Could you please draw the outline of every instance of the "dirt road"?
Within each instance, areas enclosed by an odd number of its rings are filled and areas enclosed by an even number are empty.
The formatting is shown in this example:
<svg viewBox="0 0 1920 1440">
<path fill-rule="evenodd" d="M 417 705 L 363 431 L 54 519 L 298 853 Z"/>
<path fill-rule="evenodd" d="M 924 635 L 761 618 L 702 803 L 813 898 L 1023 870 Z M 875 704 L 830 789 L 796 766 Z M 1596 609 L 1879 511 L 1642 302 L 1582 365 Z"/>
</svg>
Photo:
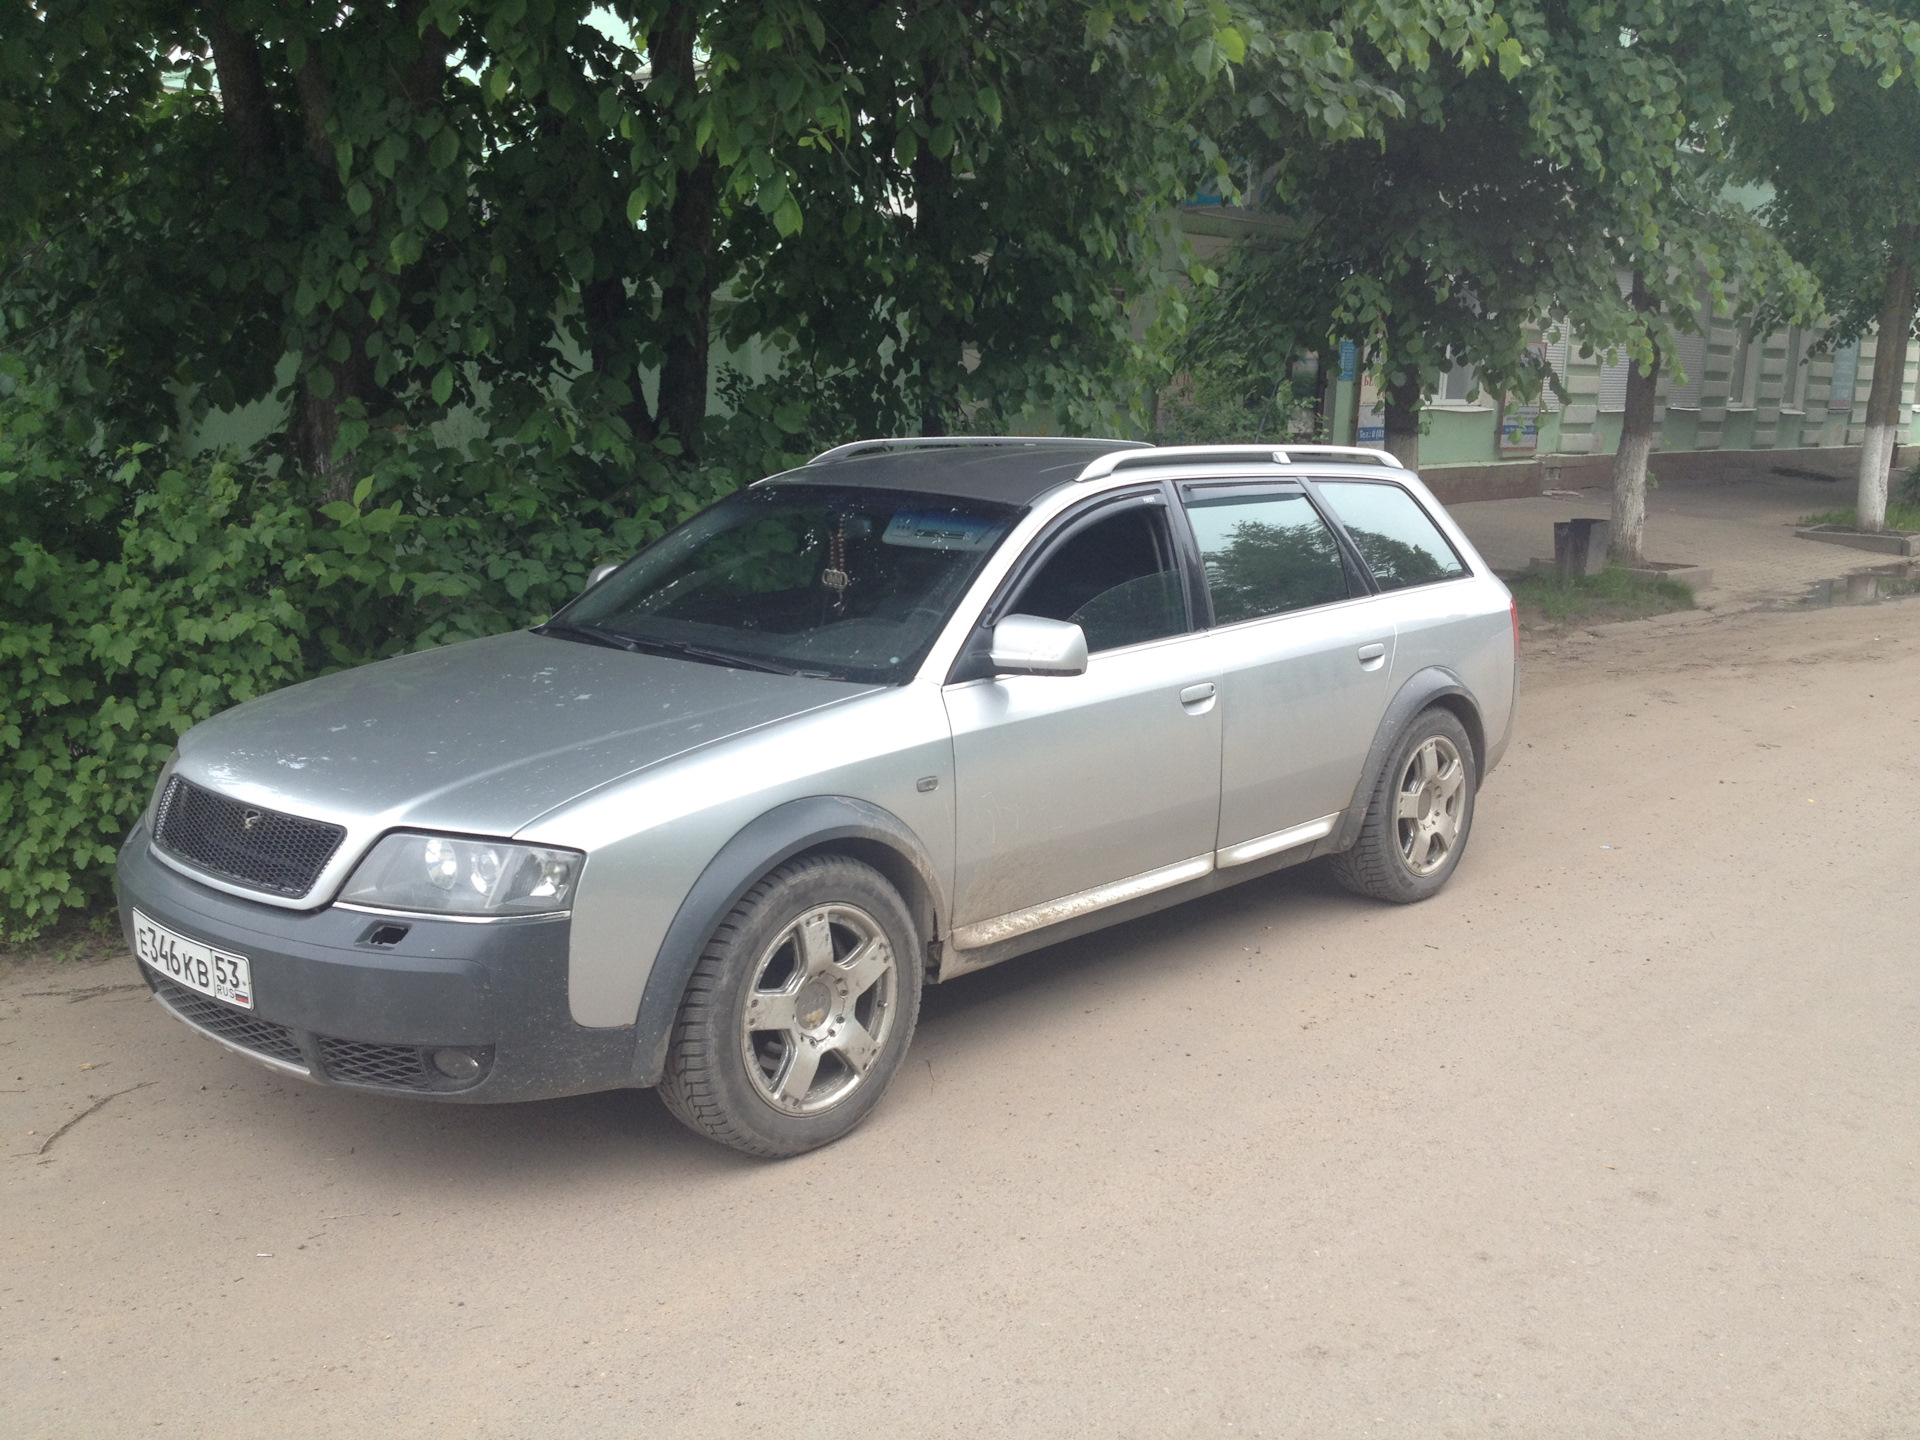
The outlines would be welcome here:
<svg viewBox="0 0 1920 1440">
<path fill-rule="evenodd" d="M 0 1274 L 0 1435 L 679 1436 L 1912 1436 L 1920 1430 L 1920 601 L 1807 614 L 1755 614 L 1543 647 L 1529 665 L 1522 738 L 1485 788 L 1467 861 L 1443 897 L 1411 910 L 1366 904 L 1296 871 L 934 991 L 908 1069 L 868 1126 L 834 1149 L 775 1166 L 747 1161 L 683 1133 L 648 1094 L 497 1109 L 436 1108 L 310 1088 L 228 1055 L 162 1014 L 123 965 L 15 967 L 0 977 L 0 1112 L 6 1260 Z"/>
</svg>

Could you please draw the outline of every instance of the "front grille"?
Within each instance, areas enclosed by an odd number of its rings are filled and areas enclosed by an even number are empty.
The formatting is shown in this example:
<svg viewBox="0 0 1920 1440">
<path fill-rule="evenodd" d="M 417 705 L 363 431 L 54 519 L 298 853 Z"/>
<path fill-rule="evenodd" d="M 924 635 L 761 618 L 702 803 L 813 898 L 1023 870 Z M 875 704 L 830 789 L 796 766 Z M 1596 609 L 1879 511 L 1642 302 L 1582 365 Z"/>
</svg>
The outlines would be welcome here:
<svg viewBox="0 0 1920 1440">
<path fill-rule="evenodd" d="M 421 1050 L 415 1047 L 357 1042 L 320 1037 L 319 1044 L 327 1075 L 336 1081 L 394 1089 L 426 1091 L 437 1087 L 427 1068 Z"/>
<path fill-rule="evenodd" d="M 252 806 L 216 794 L 175 776 L 164 791 L 156 816 L 155 840 L 169 853 L 210 874 L 257 889 L 296 899 L 307 894 L 345 837 L 344 827 Z"/>
<path fill-rule="evenodd" d="M 308 1067 L 305 1056 L 291 1031 L 286 1027 L 250 1015 L 186 988 L 156 973 L 153 977 L 155 991 L 160 1000 L 182 1020 L 231 1044 L 306 1072 Z"/>
</svg>

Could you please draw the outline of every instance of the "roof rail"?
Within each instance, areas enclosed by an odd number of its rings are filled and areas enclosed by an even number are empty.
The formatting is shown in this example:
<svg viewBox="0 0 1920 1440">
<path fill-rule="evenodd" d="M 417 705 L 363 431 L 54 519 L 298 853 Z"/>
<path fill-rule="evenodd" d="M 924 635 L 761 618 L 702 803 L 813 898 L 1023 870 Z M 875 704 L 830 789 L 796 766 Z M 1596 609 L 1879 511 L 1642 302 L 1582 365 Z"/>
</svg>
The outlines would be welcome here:
<svg viewBox="0 0 1920 1440">
<path fill-rule="evenodd" d="M 1223 444 L 1120 450 L 1096 458 L 1076 478 L 1082 481 L 1101 478 L 1123 468 L 1230 463 L 1293 464 L 1298 459 L 1318 458 L 1346 463 L 1363 463 L 1400 468 L 1400 462 L 1388 452 L 1371 448 L 1321 445 L 1242 445 Z"/>
<path fill-rule="evenodd" d="M 817 455 L 806 463 L 812 465 L 848 458 L 857 454 L 887 450 L 1014 446 L 1045 444 L 1056 438 L 1078 438 L 1039 436 L 950 436 L 946 437 L 884 437 L 860 440 L 834 447 Z M 1138 446 L 1145 442 L 1113 441 L 1115 447 Z"/>
<path fill-rule="evenodd" d="M 1398 458 L 1386 450 L 1369 447 L 1310 444 L 1306 445 L 1287 445 L 1282 447 L 1291 459 L 1324 457 L 1352 462 L 1378 464 L 1398 469 L 1404 467 Z"/>
</svg>

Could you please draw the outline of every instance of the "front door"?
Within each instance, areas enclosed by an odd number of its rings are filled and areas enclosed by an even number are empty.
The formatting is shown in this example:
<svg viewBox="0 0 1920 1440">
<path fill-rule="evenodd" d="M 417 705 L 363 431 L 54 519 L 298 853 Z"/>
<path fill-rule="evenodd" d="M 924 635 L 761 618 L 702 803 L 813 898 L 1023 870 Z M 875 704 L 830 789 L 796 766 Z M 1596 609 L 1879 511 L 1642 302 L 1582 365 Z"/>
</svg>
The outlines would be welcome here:
<svg viewBox="0 0 1920 1440">
<path fill-rule="evenodd" d="M 955 947 L 977 948 L 1210 871 L 1217 819 L 1221 736 L 1217 670 L 1209 636 L 1193 622 L 1158 491 L 1128 498 L 1078 519 L 1046 541 L 1041 561 L 997 614 L 1032 614 L 1079 624 L 1088 636 L 1089 666 L 1082 676 L 1004 676 L 953 683 L 945 690 L 954 743 L 956 799 Z"/>
</svg>

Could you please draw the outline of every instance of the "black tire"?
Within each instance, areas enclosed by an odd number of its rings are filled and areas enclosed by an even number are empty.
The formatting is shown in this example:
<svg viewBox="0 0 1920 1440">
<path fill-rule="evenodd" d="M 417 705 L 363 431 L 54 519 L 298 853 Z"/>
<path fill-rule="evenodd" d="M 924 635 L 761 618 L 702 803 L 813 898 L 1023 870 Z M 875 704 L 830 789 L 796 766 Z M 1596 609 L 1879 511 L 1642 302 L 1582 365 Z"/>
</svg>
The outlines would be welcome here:
<svg viewBox="0 0 1920 1440">
<path fill-rule="evenodd" d="M 1428 899 L 1442 888 L 1458 866 L 1471 830 L 1478 777 L 1474 751 L 1461 721 L 1446 708 L 1434 707 L 1420 713 L 1402 734 L 1376 784 L 1353 848 L 1330 857 L 1333 874 L 1346 889 L 1372 898 L 1402 904 Z M 1415 775 L 1428 753 L 1444 761 L 1449 751 L 1460 772 L 1444 785 L 1439 775 Z M 1416 815 L 1401 815 L 1403 796 Z M 1438 840 L 1444 832 L 1448 836 L 1442 852 Z"/>
<path fill-rule="evenodd" d="M 762 1158 L 792 1156 L 827 1144 L 850 1132 L 876 1105 L 907 1051 L 917 1019 L 924 978 L 924 948 L 906 904 L 878 871 L 846 856 L 820 855 L 786 862 L 756 883 L 717 928 L 691 976 L 671 1038 L 660 1094 L 672 1113 L 696 1132 Z"/>
</svg>

